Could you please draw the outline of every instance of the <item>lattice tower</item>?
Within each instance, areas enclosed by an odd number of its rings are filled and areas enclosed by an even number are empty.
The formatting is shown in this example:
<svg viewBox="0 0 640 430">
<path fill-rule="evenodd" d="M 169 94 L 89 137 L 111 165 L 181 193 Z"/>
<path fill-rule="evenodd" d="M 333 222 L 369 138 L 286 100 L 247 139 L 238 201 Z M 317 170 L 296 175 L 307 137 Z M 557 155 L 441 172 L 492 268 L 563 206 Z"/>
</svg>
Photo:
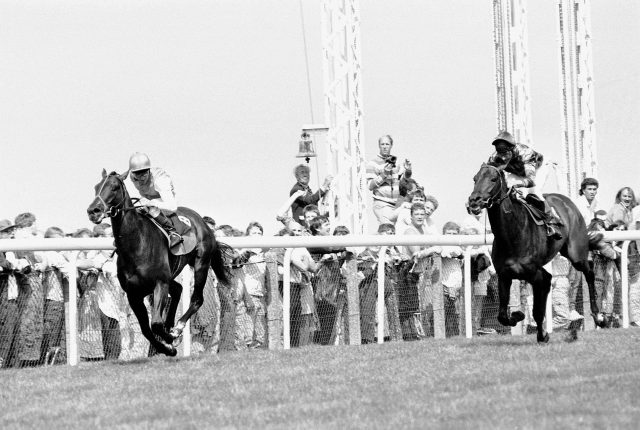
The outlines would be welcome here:
<svg viewBox="0 0 640 430">
<path fill-rule="evenodd" d="M 531 116 L 529 82 L 529 69 L 527 49 L 527 29 L 525 0 L 493 0 L 494 48 L 496 87 L 497 127 L 498 131 L 506 130 L 513 134 L 518 142 L 532 146 L 531 130 L 532 124 Z"/>
<path fill-rule="evenodd" d="M 562 124 L 563 172 L 566 176 L 566 193 L 572 197 L 576 197 L 582 180 L 586 177 L 597 177 L 597 163 L 594 100 L 594 92 L 590 12 L 590 0 L 558 0 L 560 73 L 560 80 L 563 105 L 562 114 Z"/>
<path fill-rule="evenodd" d="M 363 127 L 360 32 L 360 11 L 359 0 L 323 0 L 321 5 L 322 9 L 323 66 L 324 78 L 325 121 L 329 128 L 327 139 L 328 153 L 328 172 L 335 177 L 330 195 L 329 208 L 332 225 L 344 224 L 355 234 L 364 234 L 366 230 L 366 202 L 367 192 L 365 174 L 366 166 L 364 146 Z"/>
</svg>

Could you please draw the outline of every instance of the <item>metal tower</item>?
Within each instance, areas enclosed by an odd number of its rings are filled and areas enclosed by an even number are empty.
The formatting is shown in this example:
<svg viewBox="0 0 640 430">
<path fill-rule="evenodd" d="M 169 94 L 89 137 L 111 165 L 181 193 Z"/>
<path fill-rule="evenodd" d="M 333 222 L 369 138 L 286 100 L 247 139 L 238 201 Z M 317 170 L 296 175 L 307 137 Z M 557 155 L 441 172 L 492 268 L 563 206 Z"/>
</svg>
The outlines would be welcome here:
<svg viewBox="0 0 640 430">
<path fill-rule="evenodd" d="M 590 8 L 590 0 L 558 0 L 560 47 L 561 74 L 560 78 L 563 107 L 562 136 L 563 160 L 563 172 L 566 176 L 566 193 L 572 197 L 576 197 L 582 179 L 588 176 L 593 177 L 597 176 L 597 164 L 594 101 L 594 92 L 591 35 Z"/>
<path fill-rule="evenodd" d="M 525 0 L 493 0 L 493 11 L 496 87 L 497 117 L 497 131 L 508 130 L 518 142 L 532 146 L 531 129 L 531 115 L 529 83 L 529 69 L 527 49 L 527 29 Z"/>
<path fill-rule="evenodd" d="M 329 127 L 327 138 L 328 153 L 328 172 L 335 177 L 329 203 L 330 216 L 332 220 L 332 225 L 342 224 L 347 226 L 353 234 L 364 234 L 366 230 L 366 203 L 367 191 L 365 175 L 366 163 L 364 151 L 361 66 L 360 35 L 360 11 L 359 0 L 322 0 L 322 33 L 324 85 L 325 122 Z"/>
</svg>

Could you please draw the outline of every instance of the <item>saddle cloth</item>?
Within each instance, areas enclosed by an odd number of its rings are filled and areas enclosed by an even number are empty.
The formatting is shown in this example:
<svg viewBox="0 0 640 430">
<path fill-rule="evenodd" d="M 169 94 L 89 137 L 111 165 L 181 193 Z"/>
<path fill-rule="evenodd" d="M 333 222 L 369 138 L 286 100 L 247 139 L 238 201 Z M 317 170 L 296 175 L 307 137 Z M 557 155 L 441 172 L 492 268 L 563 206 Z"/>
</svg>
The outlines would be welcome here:
<svg viewBox="0 0 640 430">
<path fill-rule="evenodd" d="M 171 222 L 177 232 L 184 240 L 169 250 L 172 254 L 177 256 L 187 254 L 195 248 L 197 241 L 195 230 L 192 226 L 189 218 L 179 213 L 165 213 L 165 214 Z M 153 218 L 149 217 L 149 218 L 153 223 L 162 233 L 165 237 L 169 244 L 169 235 L 160 224 L 157 223 Z"/>
</svg>

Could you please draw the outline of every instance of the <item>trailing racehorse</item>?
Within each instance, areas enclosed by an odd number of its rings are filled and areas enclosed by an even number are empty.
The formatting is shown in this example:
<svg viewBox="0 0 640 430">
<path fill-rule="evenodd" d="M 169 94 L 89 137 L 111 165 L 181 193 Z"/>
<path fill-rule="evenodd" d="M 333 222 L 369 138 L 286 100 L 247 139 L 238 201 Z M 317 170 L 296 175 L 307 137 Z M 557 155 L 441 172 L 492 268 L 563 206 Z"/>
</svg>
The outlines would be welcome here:
<svg viewBox="0 0 640 430">
<path fill-rule="evenodd" d="M 120 284 L 127 296 L 129 303 L 139 322 L 143 334 L 157 351 L 174 357 L 177 352 L 172 342 L 180 337 L 187 321 L 203 304 L 203 291 L 210 266 L 220 282 L 229 283 L 224 263 L 224 256 L 227 246 L 216 241 L 213 233 L 196 212 L 184 207 L 179 207 L 177 213 L 186 218 L 195 235 L 195 248 L 182 255 L 174 255 L 170 252 L 167 239 L 159 228 L 145 215 L 137 211 L 128 193 L 124 183 L 128 173 L 120 175 L 114 172 L 108 175 L 103 169 L 102 180 L 95 186 L 96 196 L 87 211 L 90 220 L 95 223 L 99 223 L 107 216 L 111 217 L 117 255 L 117 273 Z M 194 286 L 189 308 L 172 329 L 183 286 L 174 279 L 188 263 L 194 270 Z M 153 293 L 152 319 L 150 324 L 143 298 Z M 172 298 L 167 305 L 168 294 Z"/>
<path fill-rule="evenodd" d="M 604 326 L 604 319 L 598 308 L 594 283 L 594 275 L 588 263 L 589 240 L 583 218 L 574 204 L 568 197 L 560 194 L 546 194 L 545 199 L 563 221 L 559 227 L 562 239 L 555 239 L 547 236 L 545 225 L 538 225 L 531 216 L 525 204 L 513 196 L 506 183 L 504 170 L 484 163 L 474 178 L 475 187 L 468 200 L 468 210 L 476 215 L 486 207 L 494 238 L 492 253 L 493 263 L 498 276 L 499 290 L 499 309 L 498 320 L 503 325 L 514 326 L 525 317 L 521 310 L 509 314 L 508 305 L 512 280 L 516 279 L 528 281 L 533 287 L 533 316 L 537 326 L 537 342 L 548 342 L 549 337 L 543 325 L 547 297 L 550 290 L 552 276 L 543 266 L 554 258 L 558 252 L 569 260 L 575 269 L 583 273 L 588 284 L 591 312 L 597 326 Z"/>
</svg>

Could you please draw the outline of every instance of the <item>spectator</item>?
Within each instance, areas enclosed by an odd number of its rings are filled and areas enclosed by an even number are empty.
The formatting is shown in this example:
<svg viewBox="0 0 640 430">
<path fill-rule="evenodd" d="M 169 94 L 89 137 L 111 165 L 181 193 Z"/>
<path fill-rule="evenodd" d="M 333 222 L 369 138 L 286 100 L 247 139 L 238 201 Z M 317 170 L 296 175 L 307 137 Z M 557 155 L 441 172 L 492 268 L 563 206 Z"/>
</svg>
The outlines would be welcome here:
<svg viewBox="0 0 640 430">
<path fill-rule="evenodd" d="M 322 185 L 314 194 L 309 186 L 310 176 L 310 169 L 308 165 L 304 164 L 300 164 L 294 168 L 294 175 L 297 181 L 290 191 L 290 196 L 298 193 L 298 196 L 291 205 L 292 213 L 292 217 L 297 223 L 302 223 L 304 215 L 303 210 L 306 206 L 312 204 L 316 205 L 329 189 L 333 178 L 330 174 L 324 180 Z M 302 195 L 298 191 L 303 191 Z"/>
<path fill-rule="evenodd" d="M 442 246 L 440 251 L 441 257 L 441 279 L 445 300 L 444 304 L 445 308 L 445 332 L 447 336 L 459 335 L 459 312 L 458 301 L 463 283 L 462 265 L 463 251 L 461 247 L 457 246 Z M 460 227 L 457 223 L 450 221 L 443 226 L 443 235 L 458 235 L 460 232 Z"/>
<path fill-rule="evenodd" d="M 374 343 L 376 336 L 376 304 L 378 297 L 378 281 L 377 276 L 380 246 L 369 246 L 358 257 L 358 273 L 361 280 L 359 284 L 360 300 L 361 339 L 363 344 Z M 384 295 L 390 340 L 397 341 L 402 339 L 402 332 L 398 312 L 398 304 L 396 292 L 399 267 L 402 262 L 402 254 L 396 246 L 388 246 L 383 262 L 385 266 L 384 289 Z M 395 227 L 389 223 L 379 225 L 377 233 L 381 235 L 395 235 Z"/>
<path fill-rule="evenodd" d="M 410 209 L 413 203 L 420 203 L 424 204 L 426 201 L 426 197 L 424 193 L 421 189 L 417 189 L 408 193 L 405 200 L 401 203 L 400 203 L 391 216 L 391 221 L 395 223 L 395 229 L 398 230 L 403 231 L 411 225 L 411 220 Z"/>
<path fill-rule="evenodd" d="M 609 211 L 607 217 L 607 223 L 610 225 L 618 221 L 622 221 L 627 229 L 633 221 L 632 211 L 637 204 L 634 192 L 630 187 L 622 187 L 617 193 L 615 197 L 615 202 Z"/>
<path fill-rule="evenodd" d="M 478 334 L 484 335 L 497 333 L 495 329 L 487 327 L 482 327 L 482 320 L 484 307 L 488 294 L 488 285 L 491 278 L 495 273 L 491 260 L 489 248 L 485 245 L 479 245 L 477 246 L 472 246 L 470 252 L 470 267 L 472 287 L 472 330 Z M 476 235 L 485 229 L 481 226 L 476 225 L 461 228 L 461 234 L 468 235 Z"/>
<path fill-rule="evenodd" d="M 297 221 L 290 214 L 290 210 L 293 203 L 299 198 L 306 194 L 306 190 L 298 190 L 289 196 L 285 203 L 280 207 L 276 213 L 276 220 L 280 222 L 287 228 L 292 221 L 296 222 L 300 224 L 304 224 L 304 221 L 302 219 Z M 304 207 L 303 209 L 303 217 L 304 219 Z"/>
<path fill-rule="evenodd" d="M 310 276 L 318 270 L 318 266 L 313 259 L 306 248 L 294 248 L 291 254 L 291 282 L 290 286 L 291 290 L 291 304 L 291 332 L 290 334 L 291 346 L 305 346 L 310 343 L 314 332 L 316 328 L 314 322 L 315 306 Z"/>
<path fill-rule="evenodd" d="M 251 339 L 249 343 L 249 348 L 262 348 L 266 346 L 267 342 L 267 304 L 266 297 L 267 293 L 266 286 L 266 265 L 263 250 L 258 248 L 244 250 L 241 254 L 242 258 L 245 262 L 243 267 L 245 278 L 245 284 L 255 309 L 250 315 L 250 327 L 247 333 L 250 333 Z M 246 232 L 246 236 L 263 236 L 263 226 L 257 222 L 253 222 L 248 225 Z"/>
<path fill-rule="evenodd" d="M 15 360 L 18 344 L 18 337 L 20 325 L 20 319 L 18 301 L 19 290 L 16 278 L 14 274 L 14 267 L 10 260 L 16 261 L 15 255 L 11 252 L 4 252 L 0 251 L 0 368 L 11 366 Z M 5 219 L 0 221 L 0 239 L 8 239 L 12 238 L 15 227 L 9 220 Z"/>
<path fill-rule="evenodd" d="M 400 180 L 404 178 L 410 178 L 412 174 L 411 163 L 406 158 L 400 166 L 399 159 L 395 156 L 391 155 L 391 150 L 393 146 L 393 139 L 388 135 L 384 135 L 378 139 L 379 153 L 376 158 L 370 161 L 367 166 L 367 178 L 369 182 L 369 188 L 373 193 L 373 210 L 379 224 L 388 223 L 392 223 L 392 218 L 399 195 Z"/>
<path fill-rule="evenodd" d="M 64 290 L 68 288 L 68 277 L 70 272 L 75 269 L 68 261 L 62 252 L 52 251 L 47 251 L 43 253 L 44 262 L 46 266 L 43 278 L 44 295 L 45 299 L 44 312 L 44 329 L 40 360 L 40 364 L 54 364 L 58 362 L 64 362 L 66 351 L 64 340 Z M 49 227 L 45 233 L 44 238 L 61 238 L 65 237 L 64 231 L 57 227 Z"/>
<path fill-rule="evenodd" d="M 425 336 L 420 309 L 422 304 L 426 308 L 433 303 L 420 303 L 419 299 L 418 284 L 421 275 L 425 270 L 427 262 L 426 258 L 434 254 L 440 253 L 440 247 L 422 247 L 417 245 L 403 247 L 403 251 L 407 261 L 402 268 L 399 282 L 398 295 L 398 308 L 401 326 L 404 340 L 419 340 Z M 423 235 L 428 234 L 424 224 L 427 217 L 427 210 L 423 204 L 417 203 L 410 208 L 412 225 L 404 231 L 404 235 Z"/>
<path fill-rule="evenodd" d="M 587 177 L 582 181 L 579 192 L 579 196 L 573 200 L 582 215 L 587 226 L 595 216 L 595 214 L 600 208 L 600 206 L 596 196 L 598 192 L 599 182 L 594 178 Z"/>
<path fill-rule="evenodd" d="M 307 206 L 303 210 L 303 215 L 304 221 L 303 228 L 304 226 L 308 235 L 314 235 L 310 228 L 311 224 L 311 221 L 318 217 L 322 215 L 319 209 L 316 205 L 312 204 Z"/>
<path fill-rule="evenodd" d="M 18 346 L 18 354 L 16 363 L 20 366 L 30 366 L 39 364 L 43 332 L 44 308 L 43 289 L 41 275 L 44 265 L 42 261 L 42 253 L 30 251 L 14 252 L 16 260 L 11 262 L 16 270 L 16 278 L 19 288 L 18 302 L 20 323 Z M 34 238 L 38 231 L 36 222 L 36 218 L 34 214 L 27 212 L 18 215 L 15 220 L 16 229 L 14 233 L 14 238 L 27 239 Z"/>
<path fill-rule="evenodd" d="M 598 249 L 593 252 L 593 259 L 596 291 L 599 309 L 605 316 L 605 325 L 609 325 L 612 320 L 615 286 L 619 281 L 619 274 L 615 263 L 619 258 L 619 253 L 613 244 L 608 242 L 600 241 L 598 244 Z M 603 220 L 593 219 L 588 228 L 591 237 L 594 233 L 605 231 Z"/>
</svg>

